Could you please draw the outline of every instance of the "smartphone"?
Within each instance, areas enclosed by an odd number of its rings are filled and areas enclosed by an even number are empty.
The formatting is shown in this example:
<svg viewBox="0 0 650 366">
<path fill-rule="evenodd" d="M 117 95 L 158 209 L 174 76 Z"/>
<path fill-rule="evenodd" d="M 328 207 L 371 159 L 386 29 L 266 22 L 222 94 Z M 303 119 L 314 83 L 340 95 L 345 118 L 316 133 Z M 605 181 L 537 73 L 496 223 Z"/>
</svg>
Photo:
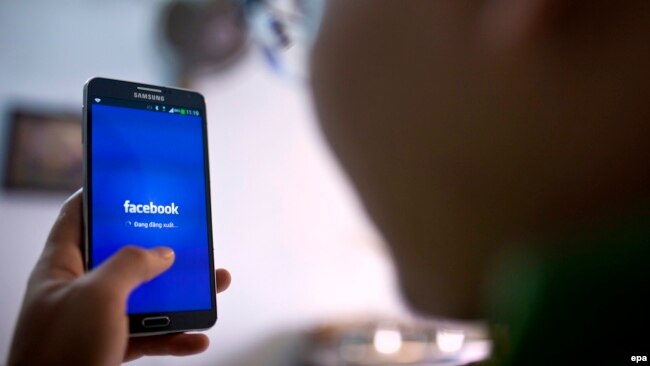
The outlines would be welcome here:
<svg viewBox="0 0 650 366">
<path fill-rule="evenodd" d="M 193 91 L 94 77 L 84 86 L 83 121 L 83 206 L 85 230 L 85 262 L 87 271 L 92 271 L 126 244 L 147 248 L 167 245 L 175 251 L 175 262 L 166 272 L 134 290 L 127 301 L 131 335 L 148 335 L 206 329 L 215 324 L 217 317 L 211 222 L 211 209 L 206 110 L 203 95 Z"/>
</svg>

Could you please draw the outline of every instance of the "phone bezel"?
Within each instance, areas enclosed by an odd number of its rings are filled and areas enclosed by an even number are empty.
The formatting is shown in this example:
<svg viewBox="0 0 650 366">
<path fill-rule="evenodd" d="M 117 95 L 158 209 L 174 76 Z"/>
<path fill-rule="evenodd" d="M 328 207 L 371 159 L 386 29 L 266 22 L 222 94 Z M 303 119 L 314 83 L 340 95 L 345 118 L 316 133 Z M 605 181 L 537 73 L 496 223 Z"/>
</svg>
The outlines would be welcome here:
<svg viewBox="0 0 650 366">
<path fill-rule="evenodd" d="M 205 330 L 213 326 L 217 320 L 216 286 L 214 271 L 213 242 L 210 185 L 207 132 L 207 116 L 204 97 L 199 93 L 190 90 L 152 85 L 97 77 L 87 81 L 84 87 L 82 142 L 83 146 L 83 202 L 84 234 L 85 241 L 84 250 L 84 263 L 86 271 L 92 270 L 92 244 L 90 239 L 92 235 L 91 204 L 92 178 L 90 173 L 92 164 L 91 148 L 92 140 L 92 101 L 98 97 L 120 99 L 139 103 L 143 101 L 134 97 L 134 92 L 164 95 L 164 101 L 151 101 L 152 104 L 180 107 L 199 110 L 202 120 L 204 167 L 207 217 L 209 269 L 210 273 L 211 309 L 207 310 L 155 313 L 129 314 L 129 328 L 131 336 L 151 335 L 189 331 Z M 163 327 L 147 328 L 142 324 L 143 319 L 162 316 L 170 318 L 169 325 Z M 162 91 L 160 93 L 138 89 L 138 87 Z"/>
</svg>

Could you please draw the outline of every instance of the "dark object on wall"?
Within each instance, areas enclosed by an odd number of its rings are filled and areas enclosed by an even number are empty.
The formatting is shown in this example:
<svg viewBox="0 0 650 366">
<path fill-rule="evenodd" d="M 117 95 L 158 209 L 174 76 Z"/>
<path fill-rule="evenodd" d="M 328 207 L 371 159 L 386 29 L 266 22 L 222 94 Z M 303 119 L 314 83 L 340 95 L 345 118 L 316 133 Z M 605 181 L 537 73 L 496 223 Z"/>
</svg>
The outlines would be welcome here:
<svg viewBox="0 0 650 366">
<path fill-rule="evenodd" d="M 182 0 L 176 0 L 169 3 L 163 14 L 163 23 L 166 39 L 178 57 L 181 83 L 191 75 L 217 71 L 234 63 L 244 52 L 248 43 L 248 30 L 242 3 L 232 0 L 194 1 Z"/>
<path fill-rule="evenodd" d="M 82 174 L 81 169 L 82 161 L 81 126 L 80 114 L 67 111 L 57 111 L 20 108 L 15 108 L 10 114 L 4 181 L 4 187 L 8 190 L 22 190 L 59 191 L 72 192 L 80 188 L 82 184 Z"/>
</svg>

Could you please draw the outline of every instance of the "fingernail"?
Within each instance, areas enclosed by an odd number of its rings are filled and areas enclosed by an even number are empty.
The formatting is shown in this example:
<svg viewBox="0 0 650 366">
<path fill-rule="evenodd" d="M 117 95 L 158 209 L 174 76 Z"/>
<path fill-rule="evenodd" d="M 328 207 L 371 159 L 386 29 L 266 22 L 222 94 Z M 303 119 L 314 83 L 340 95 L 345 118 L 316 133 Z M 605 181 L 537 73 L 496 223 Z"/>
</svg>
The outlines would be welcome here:
<svg viewBox="0 0 650 366">
<path fill-rule="evenodd" d="M 168 260 L 173 258 L 175 254 L 173 250 L 171 248 L 167 247 L 157 247 L 152 249 L 157 255 L 164 259 Z"/>
</svg>

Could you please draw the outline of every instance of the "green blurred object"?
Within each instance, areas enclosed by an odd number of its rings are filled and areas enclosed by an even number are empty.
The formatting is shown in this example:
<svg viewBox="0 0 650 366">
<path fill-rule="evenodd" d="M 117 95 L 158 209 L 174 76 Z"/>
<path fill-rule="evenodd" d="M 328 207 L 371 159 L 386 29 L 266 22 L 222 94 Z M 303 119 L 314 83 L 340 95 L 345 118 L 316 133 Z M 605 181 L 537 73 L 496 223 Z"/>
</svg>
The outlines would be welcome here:
<svg viewBox="0 0 650 366">
<path fill-rule="evenodd" d="M 495 344 L 492 365 L 630 365 L 631 356 L 650 355 L 650 297 L 646 295 L 650 284 L 650 273 L 647 269 L 650 262 L 650 210 L 646 209 L 636 216 L 613 223 L 602 223 L 601 228 L 587 233 L 576 234 L 559 242 L 566 250 L 563 255 L 548 256 L 525 253 L 513 254 L 502 261 L 491 287 L 489 309 L 494 327 L 492 334 Z"/>
</svg>

